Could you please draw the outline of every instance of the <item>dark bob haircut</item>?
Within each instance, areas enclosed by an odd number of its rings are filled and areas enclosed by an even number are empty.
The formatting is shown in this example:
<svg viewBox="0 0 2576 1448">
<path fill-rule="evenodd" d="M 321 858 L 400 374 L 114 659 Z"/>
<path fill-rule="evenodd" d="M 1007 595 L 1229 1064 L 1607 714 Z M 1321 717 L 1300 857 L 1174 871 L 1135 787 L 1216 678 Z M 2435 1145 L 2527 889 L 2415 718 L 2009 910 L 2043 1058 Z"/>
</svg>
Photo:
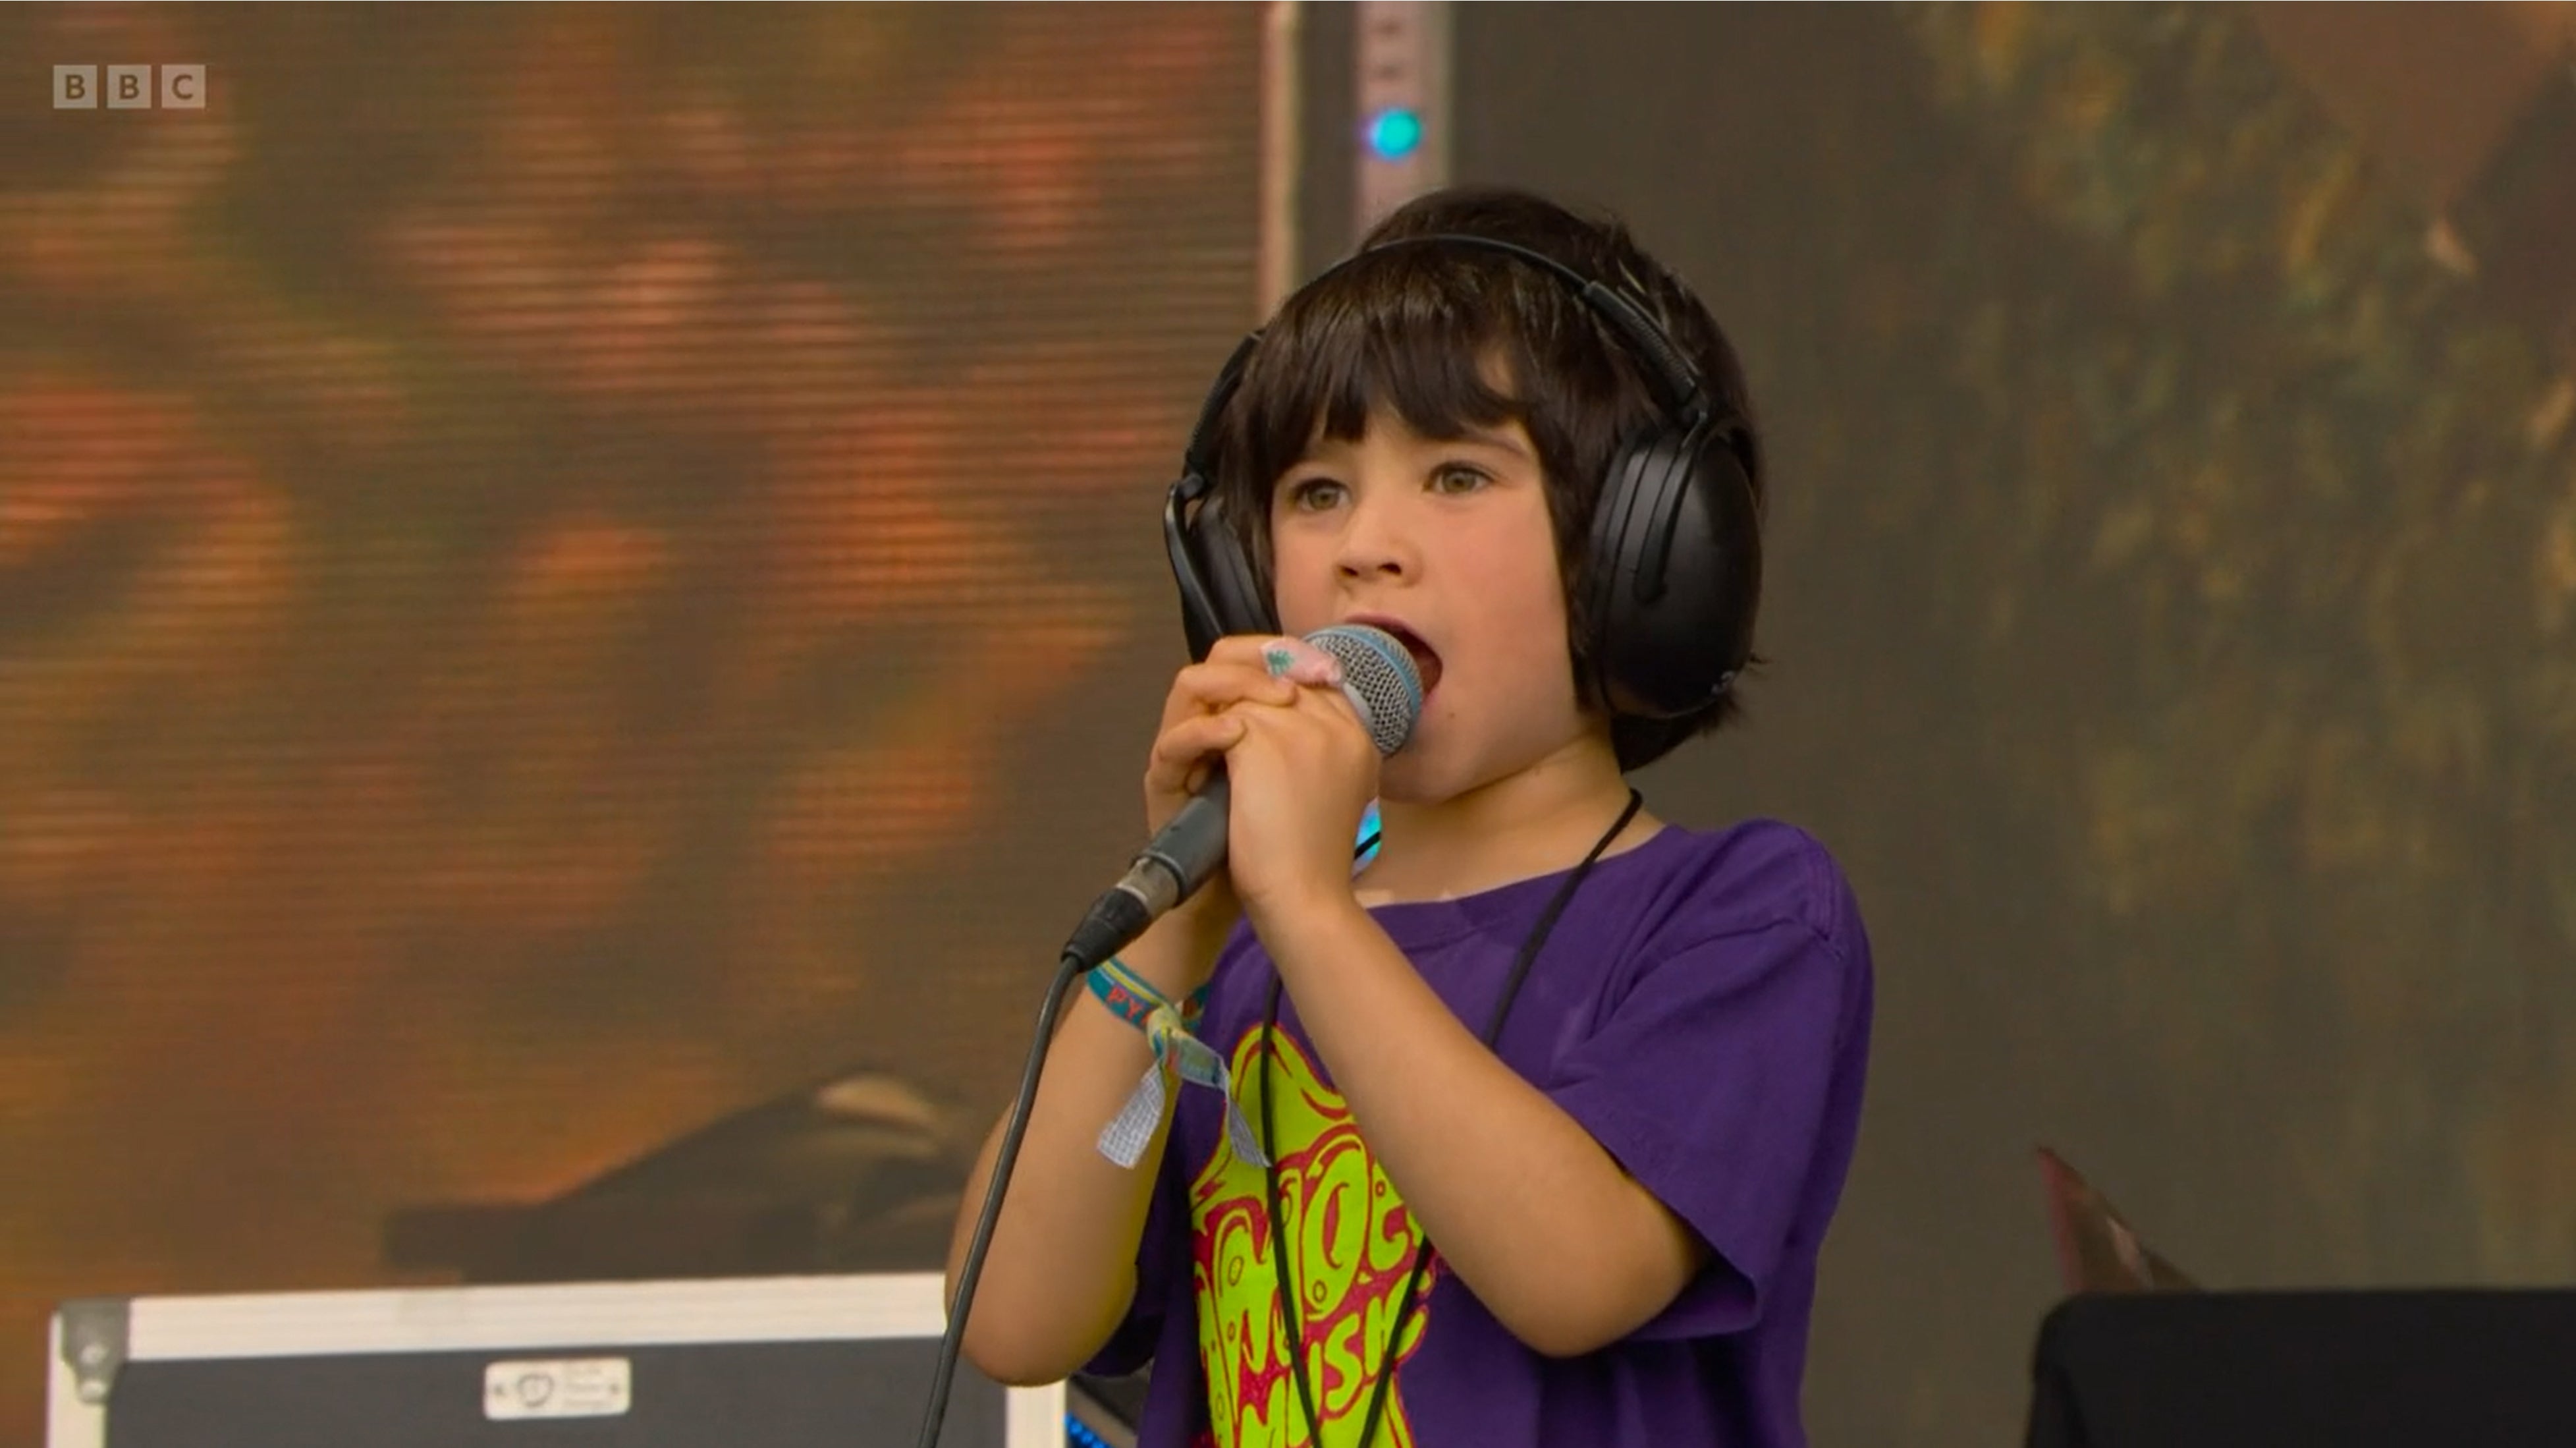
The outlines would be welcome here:
<svg viewBox="0 0 2576 1448">
<path fill-rule="evenodd" d="M 1376 407 L 1388 407 L 1419 435 L 1439 439 L 1517 421 L 1540 455 L 1565 596 L 1578 696 L 1598 712 L 1603 706 L 1590 690 L 1585 580 L 1594 511 L 1611 461 L 1627 439 L 1663 416 L 1630 350 L 1560 280 L 1509 256 L 1466 247 L 1411 246 L 1368 257 L 1369 248 L 1409 237 L 1462 233 L 1518 244 L 1640 299 L 1698 372 L 1712 399 L 1743 420 L 1744 458 L 1757 520 L 1764 509 L 1764 472 L 1741 365 L 1723 331 L 1689 289 L 1639 248 L 1615 218 L 1582 216 L 1541 197 L 1505 189 L 1454 188 L 1415 199 L 1372 230 L 1354 261 L 1289 298 L 1265 331 L 1216 430 L 1216 494 L 1266 589 L 1272 585 L 1269 518 L 1274 486 L 1317 437 L 1356 442 Z M 1670 721 L 1612 717 L 1613 740 L 1622 770 L 1638 768 L 1739 716 L 1735 689 L 1704 710 Z M 1759 578 L 1759 529 L 1722 540 L 1728 572 Z"/>
</svg>

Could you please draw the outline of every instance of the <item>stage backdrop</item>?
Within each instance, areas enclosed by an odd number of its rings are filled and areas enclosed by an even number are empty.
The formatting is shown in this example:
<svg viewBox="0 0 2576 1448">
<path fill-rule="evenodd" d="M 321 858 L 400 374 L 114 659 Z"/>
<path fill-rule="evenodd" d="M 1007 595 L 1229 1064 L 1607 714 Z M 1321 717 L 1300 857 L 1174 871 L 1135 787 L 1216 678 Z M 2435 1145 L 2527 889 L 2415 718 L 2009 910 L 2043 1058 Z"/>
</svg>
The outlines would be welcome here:
<svg viewBox="0 0 2576 1448">
<path fill-rule="evenodd" d="M 443 1280 L 385 1266 L 388 1221 L 416 1206 L 540 1201 L 736 1109 L 858 1067 L 994 1110 L 1058 940 L 1135 834 L 1152 683 L 1180 661 L 1154 518 L 1203 382 L 1255 317 L 1259 12 L 1243 6 L 534 7 L 16 7 L 0 22 L 0 636 L 0 1443 L 35 1441 L 47 1305 L 66 1294 L 238 1290 Z M 54 64 L 204 64 L 203 109 L 52 109 Z"/>
<path fill-rule="evenodd" d="M 62 1295 L 428 1282 L 522 1270 L 548 1240 L 698 1270 L 751 1232 L 775 1262 L 919 1231 L 921 1184 L 1005 1097 L 1053 945 L 1135 840 L 1142 748 L 1179 645 L 1152 520 L 1191 408 L 1253 308 L 1259 12 L 1251 7 L 11 8 L 1 21 L 0 388 L 0 1443 L 33 1442 L 46 1307 Z M 2064 1150 L 2181 1266 L 2210 1284 L 2563 1281 L 2576 1258 L 2576 401 L 2557 178 L 2572 174 L 2559 8 L 2387 7 L 2388 28 L 2247 7 L 1517 6 L 1457 10 L 1458 171 L 1614 204 L 1705 293 L 1744 347 L 1774 456 L 1772 586 L 1748 725 L 1646 775 L 1657 810 L 1696 826 L 1776 813 L 1821 834 L 1857 880 L 1882 968 L 1874 1086 L 1847 1209 L 1828 1251 L 1809 1401 L 1820 1446 L 2013 1441 L 2034 1326 L 2057 1292 L 2032 1147 Z M 53 65 L 205 64 L 203 110 L 50 108 Z M 500 1249 L 451 1209 L 553 1202 L 642 1157 L 612 1211 Z M 1319 153 L 1350 133 L 1314 108 Z"/>
</svg>

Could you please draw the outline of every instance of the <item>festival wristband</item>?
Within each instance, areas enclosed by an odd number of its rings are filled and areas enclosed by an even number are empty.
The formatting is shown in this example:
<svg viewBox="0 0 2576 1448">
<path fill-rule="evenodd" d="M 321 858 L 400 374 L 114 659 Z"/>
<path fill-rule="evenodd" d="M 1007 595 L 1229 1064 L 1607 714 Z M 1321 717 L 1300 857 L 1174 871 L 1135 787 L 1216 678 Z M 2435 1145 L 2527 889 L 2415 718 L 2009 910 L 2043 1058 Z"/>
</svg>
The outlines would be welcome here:
<svg viewBox="0 0 2576 1448">
<path fill-rule="evenodd" d="M 1155 1010 L 1169 1005 L 1168 1000 L 1115 956 L 1089 973 L 1086 978 L 1091 993 L 1129 1025 L 1146 1031 Z M 1179 1007 L 1181 1025 L 1186 1029 L 1195 1029 L 1203 1013 L 1209 987 L 1204 984 Z"/>
<path fill-rule="evenodd" d="M 1176 1073 L 1182 1081 L 1216 1090 L 1226 1101 L 1228 1134 L 1238 1157 L 1265 1169 L 1269 1163 L 1232 1093 L 1225 1061 L 1191 1032 L 1204 1008 L 1206 986 L 1193 994 L 1186 1007 L 1176 1005 L 1114 957 L 1088 974 L 1089 991 L 1113 1013 L 1145 1033 L 1155 1058 L 1117 1116 L 1103 1130 L 1097 1144 L 1102 1155 L 1123 1168 L 1133 1169 L 1141 1159 L 1162 1118 L 1166 1102 L 1165 1074 Z"/>
</svg>

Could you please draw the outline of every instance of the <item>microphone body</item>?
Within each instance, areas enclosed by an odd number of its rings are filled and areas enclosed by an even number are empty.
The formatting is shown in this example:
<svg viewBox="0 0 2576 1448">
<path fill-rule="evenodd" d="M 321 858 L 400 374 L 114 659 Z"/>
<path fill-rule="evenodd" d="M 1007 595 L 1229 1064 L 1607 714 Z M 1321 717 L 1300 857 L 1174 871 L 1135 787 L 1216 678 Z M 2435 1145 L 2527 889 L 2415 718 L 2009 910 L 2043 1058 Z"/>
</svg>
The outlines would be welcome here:
<svg viewBox="0 0 2576 1448">
<path fill-rule="evenodd" d="M 1221 765 L 1134 859 L 1124 877 L 1100 897 L 1067 942 L 1066 956 L 1080 956 L 1085 970 L 1104 961 L 1142 934 L 1155 920 L 1197 892 L 1224 866 L 1227 846 L 1230 787 Z M 1305 641 L 1334 656 L 1343 665 L 1343 690 L 1383 756 L 1393 754 L 1406 742 L 1423 706 L 1420 675 L 1409 652 L 1393 635 L 1367 625 L 1333 625 L 1307 636 Z"/>
</svg>

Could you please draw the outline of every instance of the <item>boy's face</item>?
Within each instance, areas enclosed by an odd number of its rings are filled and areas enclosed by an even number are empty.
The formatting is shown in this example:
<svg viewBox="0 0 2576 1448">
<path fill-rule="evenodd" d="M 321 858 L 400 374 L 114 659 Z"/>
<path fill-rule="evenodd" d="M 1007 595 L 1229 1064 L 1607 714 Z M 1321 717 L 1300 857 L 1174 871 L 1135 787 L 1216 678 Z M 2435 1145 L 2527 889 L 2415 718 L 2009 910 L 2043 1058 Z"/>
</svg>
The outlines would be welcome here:
<svg viewBox="0 0 2576 1448">
<path fill-rule="evenodd" d="M 1575 741 L 1590 726 L 1578 707 L 1569 661 L 1564 597 L 1546 491 L 1535 449 L 1517 422 L 1464 439 L 1444 441 L 1421 437 L 1389 410 L 1379 410 L 1357 443 L 1317 437 L 1302 460 L 1280 476 L 1269 510 L 1275 597 L 1284 631 L 1297 636 L 1337 621 L 1371 622 L 1404 638 L 1423 667 L 1426 704 L 1411 741 L 1381 772 L 1381 793 L 1392 802 L 1436 803 L 1528 768 Z"/>
</svg>

